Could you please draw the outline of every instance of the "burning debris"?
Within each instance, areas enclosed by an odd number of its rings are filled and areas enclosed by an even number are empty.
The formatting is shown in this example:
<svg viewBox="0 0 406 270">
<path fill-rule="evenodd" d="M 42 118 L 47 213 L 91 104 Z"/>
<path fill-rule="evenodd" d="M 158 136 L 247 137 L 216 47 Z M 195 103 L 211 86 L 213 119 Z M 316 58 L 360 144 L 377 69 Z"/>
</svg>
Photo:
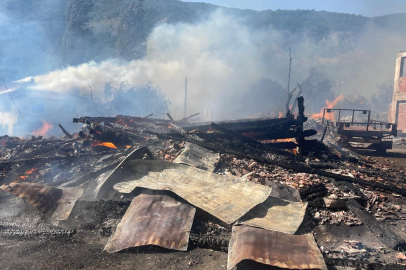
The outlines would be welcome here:
<svg viewBox="0 0 406 270">
<path fill-rule="evenodd" d="M 248 262 L 239 262 L 248 259 L 263 264 L 289 269 L 324 269 L 328 266 L 353 265 L 355 259 L 367 264 L 379 261 L 389 264 L 402 263 L 405 259 L 398 253 L 405 249 L 405 232 L 398 229 L 406 218 L 406 208 L 403 201 L 405 172 L 403 168 L 382 165 L 372 158 L 365 158 L 337 144 L 330 133 L 323 134 L 323 142 L 308 137 L 321 138 L 317 131 L 323 128 L 313 119 L 307 119 L 304 110 L 304 99 L 299 96 L 297 117 L 290 113 L 286 116 L 272 119 L 247 119 L 212 123 L 192 121 L 195 115 L 176 121 L 168 114 L 168 120 L 130 116 L 73 118 L 73 122 L 84 124 L 80 132 L 71 134 L 61 126 L 64 137 L 46 139 L 40 136 L 47 126 L 29 140 L 5 136 L 0 138 L 0 207 L 0 234 L 0 238 L 53 238 L 60 235 L 66 241 L 74 241 L 75 237 L 87 238 L 99 234 L 105 250 L 110 253 L 153 245 L 169 249 L 186 251 L 198 247 L 228 252 L 228 269 Z M 360 231 L 373 237 L 373 241 L 357 236 Z M 343 232 L 340 237 L 333 236 L 334 227 Z M 330 111 L 338 100 L 326 105 Z M 84 240 L 84 246 L 95 241 Z M 31 220 L 30 227 L 24 220 Z M 390 252 L 399 252 L 391 257 Z"/>
</svg>

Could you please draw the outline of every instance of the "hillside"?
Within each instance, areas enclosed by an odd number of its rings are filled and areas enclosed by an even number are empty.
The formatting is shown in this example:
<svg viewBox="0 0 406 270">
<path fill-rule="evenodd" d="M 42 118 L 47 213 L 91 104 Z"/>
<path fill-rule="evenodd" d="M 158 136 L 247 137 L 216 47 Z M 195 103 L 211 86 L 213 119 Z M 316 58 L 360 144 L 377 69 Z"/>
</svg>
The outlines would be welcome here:
<svg viewBox="0 0 406 270">
<path fill-rule="evenodd" d="M 219 7 L 210 4 L 200 3 L 190 3 L 173 0 L 147 0 L 141 1 L 119 0 L 101 0 L 97 1 L 61 0 L 52 1 L 28 0 L 1 0 L 2 12 L 13 21 L 13 24 L 23 25 L 32 22 L 38 24 L 36 28 L 42 44 L 41 50 L 45 49 L 57 63 L 54 65 L 78 64 L 92 60 L 102 60 L 114 57 L 119 57 L 129 60 L 139 58 L 143 53 L 139 54 L 120 48 L 132 45 L 141 46 L 144 40 L 156 25 L 164 23 L 194 23 L 206 17 Z M 369 26 L 372 25 L 401 33 L 406 26 L 406 14 L 396 14 L 373 18 L 346 14 L 309 10 L 275 10 L 258 11 L 221 8 L 228 14 L 234 15 L 251 27 L 258 29 L 262 29 L 270 27 L 290 34 L 290 38 L 300 39 L 304 33 L 318 42 L 333 32 L 345 33 L 352 37 L 356 37 Z M 140 39 L 136 37 L 139 32 L 144 33 Z M 23 55 L 15 55 L 14 58 L 27 57 Z M 1 59 L 7 59 L 8 55 L 1 55 Z M 21 59 L 25 64 L 30 59 Z M 0 54 L 7 54 L 5 50 Z M 2 69 L 2 74 L 7 73 Z"/>
</svg>

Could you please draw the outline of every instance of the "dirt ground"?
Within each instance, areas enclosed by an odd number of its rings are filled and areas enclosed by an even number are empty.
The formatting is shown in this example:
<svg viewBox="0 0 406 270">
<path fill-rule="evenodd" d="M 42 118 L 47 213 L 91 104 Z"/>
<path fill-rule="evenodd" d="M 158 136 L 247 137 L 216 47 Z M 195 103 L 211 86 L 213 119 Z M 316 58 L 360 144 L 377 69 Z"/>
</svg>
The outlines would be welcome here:
<svg viewBox="0 0 406 270">
<path fill-rule="evenodd" d="M 387 151 L 386 155 L 379 155 L 374 151 L 358 151 L 361 155 L 366 156 L 370 156 L 377 160 L 381 163 L 386 165 L 390 165 L 400 167 L 404 169 L 406 169 L 406 145 L 393 145 L 393 149 Z"/>
<path fill-rule="evenodd" d="M 88 232 L 84 233 L 79 233 L 69 240 L 34 240 L 18 241 L 10 239 L 6 240 L 0 238 L 0 269 L 8 269 L 12 270 L 23 269 L 135 269 L 139 270 L 150 269 L 194 269 L 199 270 L 226 269 L 227 263 L 227 253 L 223 252 L 197 248 L 186 252 L 177 252 L 151 247 L 133 249 L 123 252 L 112 254 L 106 253 L 103 249 L 108 239 L 107 237 L 102 237 L 96 232 Z"/>
</svg>

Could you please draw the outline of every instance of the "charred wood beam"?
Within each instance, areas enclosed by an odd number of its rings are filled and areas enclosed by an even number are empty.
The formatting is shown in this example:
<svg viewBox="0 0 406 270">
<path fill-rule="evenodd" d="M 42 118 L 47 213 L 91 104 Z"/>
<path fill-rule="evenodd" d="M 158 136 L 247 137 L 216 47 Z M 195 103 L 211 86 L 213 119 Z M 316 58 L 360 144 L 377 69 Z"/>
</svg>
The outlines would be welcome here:
<svg viewBox="0 0 406 270">
<path fill-rule="evenodd" d="M 100 123 L 105 122 L 115 122 L 119 119 L 116 117 L 90 117 L 84 116 L 86 117 L 74 118 L 73 118 L 72 122 L 75 123 L 81 123 L 85 124 L 87 120 L 88 121 Z"/>
<path fill-rule="evenodd" d="M 212 151 L 219 152 L 218 149 L 226 149 L 237 148 L 240 150 L 230 151 L 234 153 L 239 153 L 242 155 L 246 155 L 241 153 L 246 153 L 262 151 L 275 151 L 289 149 L 293 149 L 297 147 L 297 144 L 293 142 L 284 142 L 252 145 L 248 144 L 230 145 L 224 142 L 220 142 L 216 139 L 222 138 L 231 140 L 232 136 L 225 134 L 212 134 L 219 137 L 210 137 L 211 133 L 198 133 L 197 135 L 201 136 L 205 141 L 204 145 L 197 142 L 193 139 L 189 141 L 211 150 L 216 149 Z M 147 133 L 156 136 L 161 139 L 171 139 L 177 141 L 188 140 L 188 139 L 179 134 L 173 133 L 159 133 L 148 131 L 144 131 Z M 241 151 L 242 146 L 246 150 L 242 152 Z"/>
<path fill-rule="evenodd" d="M 116 118 L 129 122 L 140 123 L 146 123 L 161 124 L 165 124 L 169 125 L 170 121 L 165 119 L 160 119 L 146 118 L 133 116 L 117 115 Z"/>
<path fill-rule="evenodd" d="M 355 260 L 336 258 L 331 258 L 325 257 L 325 262 L 327 266 L 332 267 L 331 269 L 335 269 L 336 266 L 345 267 L 344 269 L 358 269 L 379 270 L 400 270 L 405 268 L 404 265 L 398 264 L 390 264 L 370 263 L 369 261 Z"/>
<path fill-rule="evenodd" d="M 198 113 L 191 115 L 182 119 L 177 121 L 178 122 L 185 122 L 189 120 L 189 119 L 197 116 L 201 113 Z"/>
<path fill-rule="evenodd" d="M 324 184 L 320 183 L 321 184 L 318 184 L 302 188 L 299 191 L 301 198 L 304 201 L 309 201 L 313 200 L 317 198 L 321 198 L 325 196 L 328 192 L 328 191 Z"/>
<path fill-rule="evenodd" d="M 150 114 L 142 118 L 145 119 L 149 118 L 153 116 L 153 114 Z"/>
<path fill-rule="evenodd" d="M 91 122 L 87 121 L 87 126 L 85 126 L 79 134 L 82 137 L 87 137 L 91 138 L 95 140 L 106 142 L 110 142 L 117 146 L 122 146 L 135 144 L 135 142 L 144 142 L 148 139 L 128 132 L 124 132 L 115 128 L 102 125 L 95 122 Z"/>
<path fill-rule="evenodd" d="M 20 159 L 25 158 L 23 159 L 31 158 L 35 156 L 42 155 L 53 150 L 63 147 L 66 144 L 73 143 L 84 139 L 80 137 L 79 137 L 64 141 L 56 144 L 52 144 L 49 146 L 44 147 L 29 153 L 20 156 Z"/>
<path fill-rule="evenodd" d="M 218 124 L 212 123 L 211 125 L 211 129 L 217 130 L 225 134 L 231 135 L 239 140 L 244 143 L 259 144 L 260 144 L 259 142 L 251 138 L 241 135 L 236 132 L 230 130 Z"/>
<path fill-rule="evenodd" d="M 0 169 L 4 168 L 4 166 L 7 166 L 17 164 L 29 164 L 48 163 L 53 161 L 66 160 L 75 159 L 78 157 L 76 156 L 53 156 L 51 157 L 46 157 L 27 159 L 22 159 L 10 161 L 6 161 L 0 162 Z M 83 158 L 91 156 L 98 156 L 102 155 L 113 154 L 118 152 L 121 150 L 112 149 L 109 151 L 107 151 L 96 153 L 83 154 L 79 157 Z"/>
<path fill-rule="evenodd" d="M 350 191 L 357 196 L 360 197 L 360 200 L 356 200 L 363 204 L 364 203 L 368 201 L 368 197 L 363 194 L 360 190 L 351 183 L 346 182 L 342 181 L 337 181 L 333 180 L 333 184 L 339 189 L 344 192 L 348 192 L 348 190 Z"/>
<path fill-rule="evenodd" d="M 58 125 L 62 131 L 68 138 L 72 139 L 74 137 L 60 124 L 58 124 Z"/>
<path fill-rule="evenodd" d="M 298 133 L 293 130 L 286 130 L 280 129 L 282 130 L 276 130 L 272 132 L 264 133 L 250 133 L 246 135 L 257 140 L 273 140 L 290 138 L 294 138 L 298 137 Z M 300 135 L 304 137 L 309 137 L 314 135 L 318 132 L 314 130 L 306 130 Z"/>
<path fill-rule="evenodd" d="M 181 127 L 178 126 L 174 124 L 171 125 L 171 126 L 173 130 L 174 130 L 186 138 L 193 142 L 194 141 L 202 142 L 205 141 L 201 138 L 193 134 L 190 134 Z"/>
<path fill-rule="evenodd" d="M 258 132 L 272 132 L 276 130 L 288 130 L 293 127 L 296 123 L 296 121 L 295 120 L 287 119 L 286 121 L 279 123 L 267 126 L 249 126 L 242 128 L 231 129 L 233 130 L 233 131 L 241 133 Z"/>
<path fill-rule="evenodd" d="M 263 128 L 274 126 L 276 127 L 278 125 L 290 121 L 294 124 L 297 122 L 291 117 L 289 118 L 266 119 L 247 119 L 231 121 L 220 121 L 215 123 L 219 124 L 223 125 L 222 126 L 231 130 L 240 130 L 248 128 L 257 127 L 265 127 Z M 199 130 L 205 132 L 209 130 L 211 123 L 203 124 L 202 122 L 202 125 L 192 126 L 181 126 L 187 131 L 195 130 Z"/>
<path fill-rule="evenodd" d="M 175 122 L 175 121 L 169 113 L 166 113 L 167 117 L 169 118 L 170 122 Z"/>
<path fill-rule="evenodd" d="M 35 145 L 43 145 L 59 143 L 66 141 L 64 140 L 43 140 L 39 141 L 30 141 L 12 142 L 6 142 L 5 146 L 7 147 L 5 148 L 12 148 L 18 146 L 18 145 L 22 147 L 22 149 L 25 149 Z"/>
<path fill-rule="evenodd" d="M 363 207 L 354 199 L 351 199 L 346 202 L 347 207 L 364 223 L 364 224 L 380 241 L 389 247 L 395 250 L 402 251 L 406 250 L 406 243 L 403 239 L 388 228 L 385 227 L 379 222 Z"/>
</svg>

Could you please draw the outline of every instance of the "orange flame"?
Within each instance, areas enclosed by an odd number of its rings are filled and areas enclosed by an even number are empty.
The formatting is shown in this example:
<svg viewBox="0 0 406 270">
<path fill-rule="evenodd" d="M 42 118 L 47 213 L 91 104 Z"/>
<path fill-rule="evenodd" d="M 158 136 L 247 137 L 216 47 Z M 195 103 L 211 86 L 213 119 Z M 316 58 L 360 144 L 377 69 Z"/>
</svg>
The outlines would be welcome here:
<svg viewBox="0 0 406 270">
<path fill-rule="evenodd" d="M 104 146 L 110 148 L 117 149 L 117 148 L 113 143 L 109 142 L 103 142 L 94 140 L 93 142 L 92 140 L 91 146 L 93 147 L 100 146 Z"/>
<path fill-rule="evenodd" d="M 311 115 L 311 118 L 314 119 L 319 119 L 323 118 L 323 115 L 324 109 L 331 109 L 335 107 L 338 103 L 340 101 L 345 97 L 342 95 L 340 95 L 331 102 L 328 100 L 326 100 L 326 106 L 321 109 L 320 113 Z M 333 121 L 335 119 L 334 117 L 334 113 L 327 113 L 327 111 L 324 117 L 325 117 L 325 119 Z"/>
<path fill-rule="evenodd" d="M 26 175 L 23 175 L 19 176 L 19 179 L 21 179 L 25 180 L 27 177 L 27 175 L 29 175 L 38 170 L 37 168 L 33 168 L 29 170 L 24 173 Z M 20 181 L 18 179 L 17 181 L 13 181 L 17 183 L 18 182 Z"/>
<path fill-rule="evenodd" d="M 25 174 L 32 174 L 35 170 L 36 172 L 37 168 L 32 168 L 34 169 L 31 169 L 25 172 Z"/>
<path fill-rule="evenodd" d="M 282 118 L 283 116 L 283 112 L 279 112 L 278 118 Z"/>
<path fill-rule="evenodd" d="M 271 141 L 273 142 L 296 142 L 296 140 L 292 138 L 286 138 L 284 139 L 277 139 Z"/>
<path fill-rule="evenodd" d="M 31 133 L 35 136 L 45 136 L 47 132 L 53 128 L 53 127 L 52 123 L 45 121 L 43 121 L 43 126 L 37 130 Z"/>
</svg>

